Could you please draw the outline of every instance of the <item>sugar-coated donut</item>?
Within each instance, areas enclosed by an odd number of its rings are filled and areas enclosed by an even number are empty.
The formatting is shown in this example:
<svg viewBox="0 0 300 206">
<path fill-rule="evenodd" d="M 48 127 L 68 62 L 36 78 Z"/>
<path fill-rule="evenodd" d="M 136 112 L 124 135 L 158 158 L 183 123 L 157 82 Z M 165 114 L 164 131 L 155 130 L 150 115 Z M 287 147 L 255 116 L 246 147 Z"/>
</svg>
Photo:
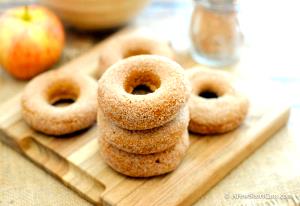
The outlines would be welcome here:
<svg viewBox="0 0 300 206">
<path fill-rule="evenodd" d="M 128 176 L 137 177 L 146 177 L 155 176 L 167 173 L 173 171 L 179 165 L 183 158 L 188 148 L 189 144 L 189 137 L 187 129 L 176 145 L 169 149 L 159 153 L 149 154 L 146 155 L 129 153 L 118 149 L 107 142 L 104 139 L 100 138 L 100 151 L 106 163 L 114 169 L 119 172 Z"/>
<path fill-rule="evenodd" d="M 146 130 L 138 130 L 136 131 L 123 129 L 117 126 L 108 120 L 103 114 L 101 110 L 99 110 L 98 115 L 98 119 L 99 131 L 100 137 L 104 139 L 109 143 L 121 150 L 131 153 L 142 154 L 149 154 L 154 153 L 161 152 L 175 145 L 182 136 L 186 130 L 188 126 L 189 120 L 189 109 L 187 105 L 182 108 L 174 119 L 166 124 L 160 127 L 155 128 Z"/>
<path fill-rule="evenodd" d="M 104 45 L 104 47 L 100 53 L 100 56 L 97 76 L 100 77 L 105 71 L 109 67 L 120 60 L 132 56 L 146 54 L 154 54 L 164 56 L 173 59 L 174 55 L 172 50 L 167 42 L 164 42 L 159 40 L 144 36 L 135 34 L 127 34 L 115 38 Z"/>
<path fill-rule="evenodd" d="M 61 135 L 70 133 L 89 127 L 96 121 L 97 111 L 97 81 L 86 75 L 81 75 L 78 73 L 70 72 L 59 70 L 51 71 L 42 74 L 33 79 L 26 87 L 21 98 L 22 114 L 25 121 L 34 129 L 43 133 L 51 135 Z M 60 100 L 66 100 L 66 99 L 75 101 L 71 104 L 63 107 L 54 106 L 54 104 Z"/>
<path fill-rule="evenodd" d="M 189 125 L 189 130 L 196 133 L 205 134 L 215 134 L 228 132 L 238 127 L 247 115 L 249 104 L 248 98 L 235 89 L 230 82 L 228 76 L 219 71 L 202 70 L 198 68 L 189 70 L 187 73 L 192 87 L 192 94 L 189 100 L 190 114 L 191 119 Z"/>
<path fill-rule="evenodd" d="M 175 118 L 181 107 L 188 100 L 190 93 L 190 86 L 182 67 L 175 62 L 165 57 L 154 55 L 138 55 L 122 60 L 110 67 L 103 75 L 99 81 L 98 86 L 98 104 L 104 115 L 117 125 L 125 129 L 134 130 L 141 130 L 150 129 L 161 126 Z M 134 90 L 141 85 L 147 87 L 152 93 L 141 95 L 133 94 Z"/>
</svg>

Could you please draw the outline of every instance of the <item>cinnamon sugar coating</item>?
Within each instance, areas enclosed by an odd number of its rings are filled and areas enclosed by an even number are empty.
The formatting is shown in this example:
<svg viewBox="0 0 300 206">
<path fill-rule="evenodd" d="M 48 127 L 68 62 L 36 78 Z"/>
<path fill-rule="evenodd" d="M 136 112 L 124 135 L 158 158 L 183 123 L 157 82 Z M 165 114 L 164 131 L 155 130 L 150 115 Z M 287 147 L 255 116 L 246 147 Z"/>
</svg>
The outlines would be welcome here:
<svg viewBox="0 0 300 206">
<path fill-rule="evenodd" d="M 154 153 L 161 152 L 175 145 L 186 131 L 189 121 L 189 109 L 186 104 L 179 112 L 175 118 L 171 121 L 162 126 L 151 129 L 145 130 L 136 130 L 138 131 L 128 130 L 124 129 L 117 126 L 107 119 L 99 109 L 98 116 L 98 122 L 100 137 L 110 144 L 117 148 L 126 152 L 140 154 L 149 154 Z"/>
<path fill-rule="evenodd" d="M 186 130 L 175 146 L 171 147 L 171 148 L 159 153 L 149 154 L 146 155 L 129 153 L 118 149 L 107 142 L 102 138 L 100 138 L 100 149 L 102 156 L 108 165 L 117 171 L 128 176 L 137 177 L 148 177 L 160 175 L 170 172 L 177 168 L 184 156 L 188 148 L 189 144 L 189 136 L 187 130 Z"/>
<path fill-rule="evenodd" d="M 174 55 L 172 50 L 167 42 L 164 42 L 156 39 L 135 34 L 126 34 L 115 38 L 104 45 L 104 49 L 101 51 L 100 56 L 97 75 L 99 78 L 105 71 L 105 70 L 115 63 L 123 59 L 131 56 L 147 54 L 154 54 L 164 56 L 173 59 Z"/>
<path fill-rule="evenodd" d="M 191 119 L 189 125 L 189 130 L 196 133 L 205 134 L 216 134 L 228 132 L 238 127 L 243 121 L 248 113 L 249 103 L 248 98 L 243 94 L 237 91 L 232 85 L 227 77 L 220 72 L 216 71 L 201 70 L 201 69 L 196 68 L 190 70 L 187 72 L 192 88 L 192 94 L 189 100 L 190 115 Z M 200 95 L 206 93 L 217 95 L 212 98 L 203 97 Z"/>
<path fill-rule="evenodd" d="M 183 69 L 179 64 L 165 57 L 154 55 L 138 55 L 122 60 L 110 67 L 102 76 L 98 83 L 98 101 L 99 107 L 107 118 L 115 124 L 125 129 L 132 130 L 143 130 L 150 129 L 161 126 L 174 119 L 179 110 L 188 100 L 190 93 L 190 86 Z M 138 95 L 132 94 L 135 88 L 140 85 L 146 86 L 153 92 L 145 95 Z"/>
<path fill-rule="evenodd" d="M 96 121 L 97 109 L 97 83 L 95 80 L 88 76 L 77 73 L 58 70 L 46 72 L 38 76 L 29 82 L 22 95 L 21 101 L 22 113 L 24 120 L 34 129 L 43 133 L 51 135 L 62 135 L 70 133 L 89 127 Z M 62 107 L 54 106 L 55 102 L 65 99 L 74 100 L 74 102 L 69 105 Z"/>
</svg>

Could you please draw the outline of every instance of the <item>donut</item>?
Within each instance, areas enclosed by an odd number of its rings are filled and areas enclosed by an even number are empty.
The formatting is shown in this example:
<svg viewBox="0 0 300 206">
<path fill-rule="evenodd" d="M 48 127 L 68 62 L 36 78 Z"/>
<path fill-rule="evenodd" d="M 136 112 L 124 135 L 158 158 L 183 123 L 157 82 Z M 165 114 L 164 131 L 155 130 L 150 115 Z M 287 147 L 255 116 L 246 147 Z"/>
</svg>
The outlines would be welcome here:
<svg viewBox="0 0 300 206">
<path fill-rule="evenodd" d="M 205 134 L 218 134 L 228 132 L 238 127 L 246 117 L 249 106 L 249 102 L 247 97 L 235 89 L 230 82 L 230 78 L 221 72 L 206 70 L 202 70 L 198 68 L 189 70 L 187 73 L 192 87 L 192 94 L 189 100 L 190 116 L 189 130 L 196 133 Z"/>
<path fill-rule="evenodd" d="M 160 127 L 155 128 L 146 130 L 138 130 L 136 131 L 123 129 L 117 126 L 106 119 L 101 110 L 99 110 L 98 115 L 98 122 L 100 137 L 104 139 L 110 144 L 119 149 L 130 153 L 143 154 L 149 154 L 154 153 L 161 152 L 175 145 L 179 140 L 188 127 L 189 119 L 189 111 L 188 106 L 184 106 L 173 120 L 164 125 Z"/>
<path fill-rule="evenodd" d="M 152 38 L 139 35 L 135 34 L 128 34 L 117 37 L 113 40 L 109 41 L 100 52 L 100 56 L 98 68 L 98 72 L 97 77 L 99 77 L 103 74 L 106 69 L 118 61 L 131 56 L 146 54 L 154 54 L 164 56 L 173 59 L 174 55 L 172 50 L 167 42 L 163 42 Z"/>
<path fill-rule="evenodd" d="M 99 139 L 100 143 L 100 151 L 103 158 L 106 163 L 111 167 L 118 172 L 128 176 L 135 177 L 147 177 L 161 175 L 173 171 L 179 165 L 183 158 L 188 148 L 189 144 L 189 137 L 188 133 L 186 129 L 183 135 L 177 143 L 176 145 L 169 149 L 159 153 L 149 154 L 146 155 L 129 153 L 118 149 L 110 144 L 102 138 Z"/>
<path fill-rule="evenodd" d="M 176 115 L 179 111 L 183 104 L 187 103 L 190 93 L 190 86 L 188 81 L 181 66 L 168 58 L 155 55 L 138 55 L 122 60 L 111 66 L 103 75 L 100 79 L 98 85 L 98 104 L 105 116 L 118 126 L 130 130 L 143 130 L 150 129 L 161 126 L 174 119 Z M 140 87 L 146 87 L 150 92 L 146 94 L 135 94 L 135 90 Z"/>
<path fill-rule="evenodd" d="M 58 70 L 43 73 L 29 82 L 24 91 L 21 98 L 21 105 L 23 118 L 33 129 L 49 135 L 62 135 L 75 132 L 76 131 L 81 130 L 90 126 L 96 121 L 97 113 L 97 82 L 90 77 L 79 73 L 69 72 Z M 63 100 L 75 101 L 67 106 L 55 106 L 56 103 Z"/>
</svg>

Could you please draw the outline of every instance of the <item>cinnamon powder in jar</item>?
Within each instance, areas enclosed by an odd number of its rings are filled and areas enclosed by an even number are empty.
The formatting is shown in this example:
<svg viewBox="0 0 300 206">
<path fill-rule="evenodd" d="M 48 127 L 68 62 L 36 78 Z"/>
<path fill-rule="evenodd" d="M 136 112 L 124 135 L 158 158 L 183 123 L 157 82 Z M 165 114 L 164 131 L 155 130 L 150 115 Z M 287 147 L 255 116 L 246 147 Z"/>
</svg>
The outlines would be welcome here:
<svg viewBox="0 0 300 206">
<path fill-rule="evenodd" d="M 239 57 L 240 49 L 242 42 L 242 34 L 240 30 L 237 13 L 237 8 L 235 3 L 231 0 L 197 0 L 195 6 L 192 18 L 190 34 L 193 45 L 193 56 L 201 63 L 207 64 L 211 66 L 223 66 L 231 64 L 237 61 Z"/>
</svg>

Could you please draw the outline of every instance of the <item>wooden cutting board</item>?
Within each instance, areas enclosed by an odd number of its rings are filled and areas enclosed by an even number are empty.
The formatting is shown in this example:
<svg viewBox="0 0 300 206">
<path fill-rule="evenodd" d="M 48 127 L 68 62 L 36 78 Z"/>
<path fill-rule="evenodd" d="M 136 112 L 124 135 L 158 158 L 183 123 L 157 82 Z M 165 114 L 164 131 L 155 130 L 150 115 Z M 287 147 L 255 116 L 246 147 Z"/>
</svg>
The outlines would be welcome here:
<svg viewBox="0 0 300 206">
<path fill-rule="evenodd" d="M 169 174 L 152 178 L 129 178 L 118 173 L 109 168 L 103 161 L 99 152 L 97 140 L 98 136 L 96 125 L 87 130 L 74 134 L 58 138 L 44 135 L 33 130 L 23 121 L 20 110 L 20 93 L 0 106 L 0 130 L 4 134 L 2 140 L 35 163 L 50 173 L 90 202 L 101 205 L 164 205 L 191 205 L 242 161 L 246 158 L 268 139 L 287 122 L 289 114 L 289 107 L 280 104 L 276 105 L 269 103 L 276 98 L 264 98 L 255 91 L 249 93 L 251 104 L 249 115 L 241 127 L 232 132 L 223 135 L 213 136 L 199 136 L 190 134 L 191 144 L 186 156 L 178 169 Z M 80 68 L 89 75 L 93 75 L 98 62 L 99 52 L 108 41 L 112 41 L 113 37 L 97 45 L 91 51 L 61 67 L 63 69 L 76 69 Z M 191 60 L 185 56 L 178 54 L 178 61 L 184 65 L 192 65 Z"/>
</svg>

